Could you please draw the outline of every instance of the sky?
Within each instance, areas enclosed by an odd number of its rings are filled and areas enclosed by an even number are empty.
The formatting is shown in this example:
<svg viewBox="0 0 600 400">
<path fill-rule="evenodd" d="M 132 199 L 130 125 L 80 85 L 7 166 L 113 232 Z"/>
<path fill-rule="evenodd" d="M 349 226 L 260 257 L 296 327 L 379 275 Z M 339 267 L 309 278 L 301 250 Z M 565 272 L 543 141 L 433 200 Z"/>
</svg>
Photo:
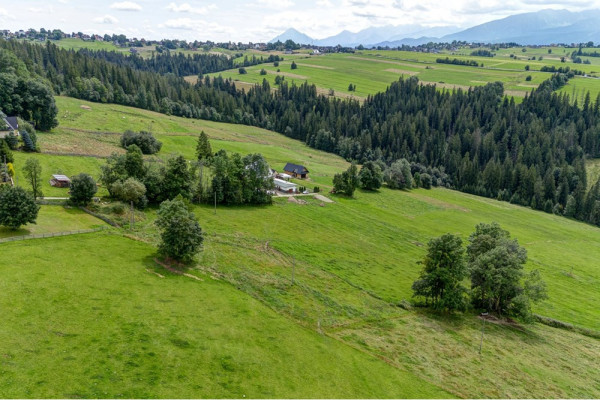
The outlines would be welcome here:
<svg viewBox="0 0 600 400">
<path fill-rule="evenodd" d="M 122 34 L 132 38 L 160 39 L 164 38 L 224 42 L 266 42 L 291 27 L 304 33 L 317 40 L 337 34 L 343 30 L 355 32 L 370 27 L 397 25 L 419 24 L 427 27 L 442 26 L 455 26 L 466 28 L 514 14 L 550 9 L 563 9 L 578 11 L 600 7 L 600 0 L 444 0 L 255 0 L 247 1 L 225 0 L 7 0 L 0 0 L 0 29 L 14 30 L 33 28 L 60 29 L 66 32 Z"/>
</svg>

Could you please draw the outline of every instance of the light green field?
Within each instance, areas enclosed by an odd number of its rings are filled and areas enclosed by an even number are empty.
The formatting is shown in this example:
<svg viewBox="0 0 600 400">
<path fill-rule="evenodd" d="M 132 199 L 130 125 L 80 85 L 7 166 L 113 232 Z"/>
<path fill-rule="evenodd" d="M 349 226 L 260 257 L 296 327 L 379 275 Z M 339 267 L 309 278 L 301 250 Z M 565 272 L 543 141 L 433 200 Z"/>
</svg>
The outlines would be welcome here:
<svg viewBox="0 0 600 400">
<path fill-rule="evenodd" d="M 40 208 L 36 222 L 36 224 L 27 224 L 18 229 L 14 230 L 4 227 L 0 227 L 0 239 L 11 237 L 52 233 L 66 232 L 90 229 L 109 226 L 102 221 L 84 212 L 77 208 L 68 208 L 61 206 L 47 206 L 45 205 Z"/>
<path fill-rule="evenodd" d="M 81 287 L 85 303 L 110 334 L 100 337 L 74 329 L 75 319 L 60 313 L 53 321 L 73 329 L 59 330 L 76 349 L 62 365 L 80 365 L 79 351 L 117 347 L 117 356 L 106 358 L 102 349 L 87 357 L 120 377 L 110 383 L 102 372 L 97 384 L 111 397 L 239 397 L 238 392 L 258 397 L 366 397 L 444 396 L 430 392 L 398 394 L 376 379 L 370 387 L 362 383 L 371 373 L 392 379 L 419 379 L 439 386 L 459 397 L 510 397 L 527 398 L 600 397 L 598 358 L 600 343 L 597 339 L 537 324 L 525 325 L 488 322 L 481 358 L 478 353 L 482 322 L 471 314 L 451 316 L 431 314 L 423 310 L 405 310 L 395 305 L 411 298 L 411 284 L 417 276 L 429 239 L 447 232 L 457 233 L 465 240 L 479 222 L 497 221 L 528 250 L 527 270 L 537 268 L 547 283 L 550 299 L 534 308 L 536 313 L 599 332 L 600 229 L 572 220 L 445 189 L 402 191 L 382 190 L 376 193 L 357 192 L 354 199 L 333 196 L 334 204 L 309 199 L 305 206 L 278 199 L 269 207 L 218 207 L 216 215 L 210 206 L 193 207 L 207 237 L 196 271 L 233 284 L 215 283 L 203 275 L 204 283 L 190 282 L 183 277 L 167 277 L 164 282 L 175 282 L 177 289 L 156 287 L 145 278 L 163 281 L 144 270 L 152 267 L 150 246 L 136 242 L 117 242 L 112 235 L 84 235 L 96 239 L 81 243 L 72 258 L 81 264 L 97 266 L 107 271 L 84 269 L 80 274 L 107 273 L 106 277 L 93 276 L 102 295 Z M 311 172 L 312 184 L 329 185 L 333 174 L 349 165 L 338 157 L 312 149 L 272 132 L 250 127 L 176 118 L 126 107 L 96 104 L 58 97 L 61 125 L 51 133 L 38 135 L 42 149 L 59 149 L 62 142 L 77 147 L 80 154 L 118 150 L 118 136 L 125 129 L 146 129 L 149 122 L 164 145 L 159 157 L 178 151 L 192 158 L 197 133 L 203 129 L 209 134 L 213 148 L 262 153 L 275 168 L 287 161 L 303 162 Z M 307 350 L 275 356 L 300 360 L 314 358 L 310 337 L 317 331 L 336 341 L 313 362 L 315 371 L 328 367 L 328 371 L 365 371 L 363 361 L 354 361 L 346 368 L 347 358 L 326 362 L 326 357 L 342 357 L 353 348 L 382 359 L 399 371 L 407 371 L 419 378 L 390 378 L 382 363 L 372 361 L 385 371 L 368 368 L 365 374 L 354 378 L 367 394 L 352 393 L 354 386 L 326 388 L 316 380 L 291 380 L 286 386 L 277 378 L 290 372 L 268 358 L 279 352 L 262 339 L 278 326 L 267 327 L 256 313 L 266 307 L 275 311 L 273 318 L 291 325 L 284 337 L 298 337 L 290 329 L 306 328 L 294 343 Z M 227 375 L 227 387 L 216 385 L 213 377 L 223 375 L 218 365 L 209 370 L 196 354 L 205 347 L 219 355 L 226 354 L 242 362 Z M 162 366 L 181 360 L 182 377 L 173 376 L 169 367 L 160 387 L 147 379 L 158 364 L 143 355 L 149 352 L 168 355 Z M 62 393 L 44 379 L 40 387 L 57 397 L 73 393 L 95 398 L 93 389 L 80 389 L 92 373 L 89 367 L 79 379 L 65 384 Z M 151 244 L 156 244 L 155 209 L 148 209 L 133 234 Z M 126 309 L 115 322 L 109 322 L 110 311 L 99 318 L 90 298 L 100 298 L 106 306 L 115 302 Z M 184 354 L 161 335 L 170 333 L 190 344 L 196 355 Z M 13 382 L 31 381 L 37 371 L 25 367 L 9 376 Z M 44 270 L 63 259 L 34 255 Z M 151 302 L 156 298 L 172 299 L 171 292 L 186 299 L 164 305 Z M 250 304 L 234 287 L 260 301 Z M 154 339 L 135 343 L 140 331 Z M 238 319 L 250 308 L 252 323 Z M 197 329 L 220 324 L 208 334 Z M 67 282 L 89 282 L 80 275 Z M 50 357 L 39 359 L 38 365 L 48 365 Z M 175 334 L 161 326 L 177 326 Z M 257 364 L 245 364 L 246 359 L 258 359 Z M 195 296 L 210 293 L 194 304 Z M 59 295 L 51 291 L 46 303 Z M 131 373 L 127 362 L 137 363 Z M 15 247 L 14 254 L 29 254 Z M 53 340 L 48 346 L 62 350 Z M 210 336 L 210 347 L 201 341 Z M 0 251 L 0 258 L 14 253 Z M 37 314 L 26 313 L 33 322 Z M 225 326 L 232 335 L 222 335 Z M 120 293 L 131 293 L 126 301 Z M 293 269 L 296 283 L 290 283 Z M 75 161 L 89 158 L 71 156 Z M 124 392 L 115 392 L 117 383 Z M 52 248 L 62 248 L 57 240 Z M 63 296 L 63 306 L 71 300 Z M 223 302 L 232 308 L 224 311 Z M 178 378 L 179 386 L 170 383 Z"/>
<path fill-rule="evenodd" d="M 523 53 L 518 49 L 497 52 L 496 58 L 469 56 L 474 49 L 462 49 L 454 53 L 447 52 L 438 54 L 383 50 L 370 50 L 358 51 L 353 54 L 328 54 L 295 58 L 298 69 L 291 70 L 291 59 L 281 62 L 278 67 L 268 64 L 246 68 L 247 74 L 240 75 L 237 69 L 210 74 L 214 76 L 221 76 L 239 81 L 243 85 L 259 83 L 266 79 L 273 85 L 276 75 L 283 76 L 286 81 L 299 84 L 305 81 L 316 85 L 325 95 L 332 88 L 336 96 L 345 97 L 353 96 L 361 98 L 383 91 L 392 82 L 401 77 L 416 76 L 425 83 L 435 83 L 441 88 L 467 88 L 497 81 L 503 82 L 507 95 L 521 97 L 550 77 L 550 73 L 538 72 L 543 65 L 565 66 L 596 74 L 600 71 L 600 65 L 594 61 L 592 65 L 574 64 L 572 62 L 560 63 L 560 56 L 553 55 L 545 56 L 540 62 L 538 53 L 535 60 L 527 60 L 535 54 Z M 470 67 L 435 63 L 436 59 L 445 57 L 476 61 L 485 67 Z M 348 92 L 349 83 L 357 86 L 355 92 Z M 267 75 L 259 75 L 262 68 L 267 71 Z M 531 81 L 526 81 L 526 76 L 532 76 Z M 528 64 L 531 71 L 524 70 Z M 516 58 L 510 58 L 510 54 L 515 54 Z"/>
<path fill-rule="evenodd" d="M 104 160 L 93 157 L 78 157 L 62 155 L 53 155 L 47 154 L 14 152 L 15 161 L 16 183 L 20 186 L 30 189 L 31 188 L 24 175 L 23 168 L 27 159 L 32 158 L 39 160 L 42 170 L 42 192 L 45 197 L 69 197 L 68 188 L 58 188 L 50 186 L 50 182 L 53 174 L 63 174 L 70 177 L 83 172 L 89 174 L 97 181 L 100 176 L 100 166 L 104 164 Z M 102 196 L 108 193 L 105 188 L 99 188 L 97 196 Z"/>
<path fill-rule="evenodd" d="M 91 157 L 51 156 L 47 154 L 37 155 L 41 159 L 62 167 L 67 172 L 79 173 L 78 168 L 95 176 L 99 175 L 99 167 L 104 161 L 90 156 L 106 157 L 113 152 L 122 152 L 119 143 L 120 135 L 126 130 L 145 130 L 150 129 L 163 144 L 159 157 L 164 159 L 175 153 L 180 153 L 191 159 L 194 158 L 197 137 L 202 130 L 209 134 L 214 152 L 223 149 L 240 152 L 245 154 L 259 152 L 269 159 L 272 167 L 281 170 L 287 162 L 312 165 L 312 180 L 318 184 L 330 184 L 334 174 L 350 165 L 340 158 L 332 158 L 331 154 L 316 150 L 274 132 L 254 127 L 167 116 L 157 113 L 123 106 L 92 103 L 65 97 L 56 97 L 60 124 L 50 133 L 38 133 L 38 140 L 43 152 L 62 154 L 80 153 Z M 28 154 L 18 153 L 15 167 L 20 180 L 19 172 L 21 164 Z M 64 189 L 49 189 L 49 184 L 43 188 L 53 195 L 66 192 Z M 91 109 L 81 109 L 82 104 Z M 68 160 L 69 164 L 62 162 Z M 49 171 L 50 167 L 43 170 Z"/>
<path fill-rule="evenodd" d="M 0 391 L 5 398 L 268 398 L 341 397 L 345 398 L 386 397 L 406 398 L 421 397 L 445 397 L 449 394 L 405 371 L 399 370 L 381 360 L 297 325 L 226 283 L 203 275 L 200 281 L 158 270 L 162 278 L 155 274 L 154 247 L 112 234 L 87 234 L 77 236 L 0 244 L 0 262 L 3 282 L 0 300 L 3 316 L 0 345 L 3 361 L 0 366 Z"/>
</svg>

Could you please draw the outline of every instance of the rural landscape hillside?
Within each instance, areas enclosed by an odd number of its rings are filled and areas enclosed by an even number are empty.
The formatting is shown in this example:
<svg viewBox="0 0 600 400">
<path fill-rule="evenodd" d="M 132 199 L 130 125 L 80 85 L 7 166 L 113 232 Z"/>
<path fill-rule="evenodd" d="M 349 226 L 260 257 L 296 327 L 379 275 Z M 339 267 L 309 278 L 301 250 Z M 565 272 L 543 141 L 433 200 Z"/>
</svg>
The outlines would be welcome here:
<svg viewBox="0 0 600 400">
<path fill-rule="evenodd" d="M 141 39 L 114 34 L 68 34 L 60 30 L 0 31 L 0 301 L 4 316 L 0 337 L 0 398 L 600 398 L 600 291 L 600 51 L 590 13 L 544 10 L 511 16 L 464 30 L 419 24 L 381 25 L 316 41 L 294 29 L 265 43 Z M 112 6 L 102 20 L 111 26 L 148 6 L 126 1 Z M 193 3 L 163 5 L 169 13 L 195 16 L 213 13 Z M 401 41 L 412 36 L 440 38 L 421 43 Z"/>
</svg>

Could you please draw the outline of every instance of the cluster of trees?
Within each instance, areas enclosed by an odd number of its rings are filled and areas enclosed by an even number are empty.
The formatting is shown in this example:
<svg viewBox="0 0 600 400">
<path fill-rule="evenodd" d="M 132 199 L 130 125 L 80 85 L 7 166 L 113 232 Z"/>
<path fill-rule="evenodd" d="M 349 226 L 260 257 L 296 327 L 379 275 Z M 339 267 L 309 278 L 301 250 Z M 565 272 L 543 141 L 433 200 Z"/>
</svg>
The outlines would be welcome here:
<svg viewBox="0 0 600 400">
<path fill-rule="evenodd" d="M 211 203 L 215 201 L 221 204 L 266 204 L 272 202 L 269 192 L 273 187 L 273 182 L 269 175 L 269 166 L 260 154 L 251 154 L 243 157 L 237 153 L 230 154 L 222 150 L 213 155 L 206 135 L 203 131 L 198 140 L 197 148 L 198 162 L 191 163 L 182 156 L 174 156 L 167 160 L 166 165 L 156 162 L 144 161 L 142 152 L 136 144 L 128 145 L 126 154 L 112 154 L 103 166 L 100 180 L 107 188 L 111 196 L 141 208 L 150 203 L 159 204 L 166 200 L 171 200 L 178 196 L 188 201 Z"/>
<path fill-rule="evenodd" d="M 477 49 L 479 50 L 475 50 L 470 53 L 471 56 L 490 57 L 494 57 L 495 55 L 496 54 L 490 51 L 491 50 L 481 49 Z"/>
<path fill-rule="evenodd" d="M 361 166 L 360 173 L 354 163 L 345 171 L 339 174 L 334 175 L 333 184 L 335 192 L 347 195 L 352 196 L 355 190 L 359 187 L 365 190 L 377 190 L 385 183 L 390 189 L 408 189 L 422 187 L 427 189 L 431 188 L 434 182 L 434 177 L 430 174 L 431 170 L 417 163 L 410 164 L 406 159 L 400 159 L 387 166 L 382 160 L 371 161 L 367 161 Z M 438 178 L 435 176 L 435 187 L 439 183 Z"/>
<path fill-rule="evenodd" d="M 519 245 L 516 239 L 511 239 L 509 232 L 505 231 L 496 223 L 487 224 L 482 223 L 477 225 L 475 231 L 471 234 L 465 251 L 460 237 L 452 234 L 446 234 L 429 241 L 427 254 L 422 262 L 423 268 L 418 279 L 412 285 L 414 296 L 418 298 L 424 298 L 427 305 L 439 310 L 465 310 L 469 302 L 475 309 L 496 313 L 500 315 L 510 315 L 528 318 L 531 314 L 531 304 L 547 299 L 545 283 L 536 269 L 526 274 L 522 269 L 527 259 L 526 250 Z M 467 278 L 470 282 L 470 290 L 462 284 Z"/>
<path fill-rule="evenodd" d="M 154 154 L 160 151 L 162 146 L 162 142 L 158 141 L 152 134 L 151 132 L 146 131 L 134 132 L 130 130 L 125 131 L 120 140 L 121 146 L 126 149 L 131 145 L 135 145 L 139 147 L 143 154 Z"/>
<path fill-rule="evenodd" d="M 205 160 L 210 169 L 208 174 L 204 174 L 202 160 L 201 164 L 195 201 L 210 203 L 214 201 L 220 204 L 234 205 L 249 204 L 271 204 L 271 198 L 270 191 L 274 189 L 273 179 L 269 175 L 269 167 L 262 154 L 250 154 L 243 157 L 238 153 L 229 154 L 224 150 L 220 150 L 211 159 Z"/>
<path fill-rule="evenodd" d="M 480 64 L 476 61 L 472 60 L 466 60 L 456 59 L 458 58 L 451 59 L 448 57 L 444 58 L 438 58 L 436 59 L 436 63 L 450 64 L 455 65 L 469 66 L 478 67 L 479 65 Z"/>
<path fill-rule="evenodd" d="M 568 66 L 564 67 L 558 67 L 558 68 L 553 65 L 545 65 L 540 68 L 541 73 L 542 72 L 547 72 L 563 74 L 567 75 L 570 79 L 576 75 L 583 75 L 586 73 L 584 72 L 576 69 L 572 69 Z"/>
<path fill-rule="evenodd" d="M 20 117 L 24 120 L 33 122 L 36 128 L 46 132 L 59 124 L 56 118 L 58 112 L 51 87 L 42 79 L 29 71 L 24 63 L 7 50 L 0 48 L 0 111 L 7 115 Z"/>
<path fill-rule="evenodd" d="M 227 70 L 235 67 L 233 59 L 226 55 L 210 54 L 196 54 L 188 55 L 178 52 L 172 53 L 168 50 L 161 53 L 157 53 L 153 52 L 149 58 L 144 58 L 137 54 L 125 54 L 121 52 L 101 50 L 92 50 L 83 48 L 76 52 L 86 57 L 105 61 L 120 66 L 126 66 L 135 70 L 156 72 L 162 75 L 167 74 L 171 74 L 181 77 L 193 75 L 199 75 Z M 254 60 L 257 64 L 262 61 L 260 57 Z"/>
</svg>

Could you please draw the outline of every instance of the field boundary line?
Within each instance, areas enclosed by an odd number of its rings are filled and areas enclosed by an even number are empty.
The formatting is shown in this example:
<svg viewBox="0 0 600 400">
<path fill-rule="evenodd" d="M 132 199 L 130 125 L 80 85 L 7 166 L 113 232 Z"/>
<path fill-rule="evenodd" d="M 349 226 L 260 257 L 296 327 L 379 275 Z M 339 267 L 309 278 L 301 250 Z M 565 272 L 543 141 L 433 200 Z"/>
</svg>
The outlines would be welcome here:
<svg viewBox="0 0 600 400">
<path fill-rule="evenodd" d="M 18 241 L 34 239 L 46 238 L 55 237 L 66 236 L 79 234 L 99 232 L 110 228 L 106 227 L 100 227 L 98 228 L 88 229 L 68 231 L 57 232 L 51 233 L 46 233 L 27 235 L 9 237 L 0 239 L 0 243 L 4 243 Z"/>
</svg>

